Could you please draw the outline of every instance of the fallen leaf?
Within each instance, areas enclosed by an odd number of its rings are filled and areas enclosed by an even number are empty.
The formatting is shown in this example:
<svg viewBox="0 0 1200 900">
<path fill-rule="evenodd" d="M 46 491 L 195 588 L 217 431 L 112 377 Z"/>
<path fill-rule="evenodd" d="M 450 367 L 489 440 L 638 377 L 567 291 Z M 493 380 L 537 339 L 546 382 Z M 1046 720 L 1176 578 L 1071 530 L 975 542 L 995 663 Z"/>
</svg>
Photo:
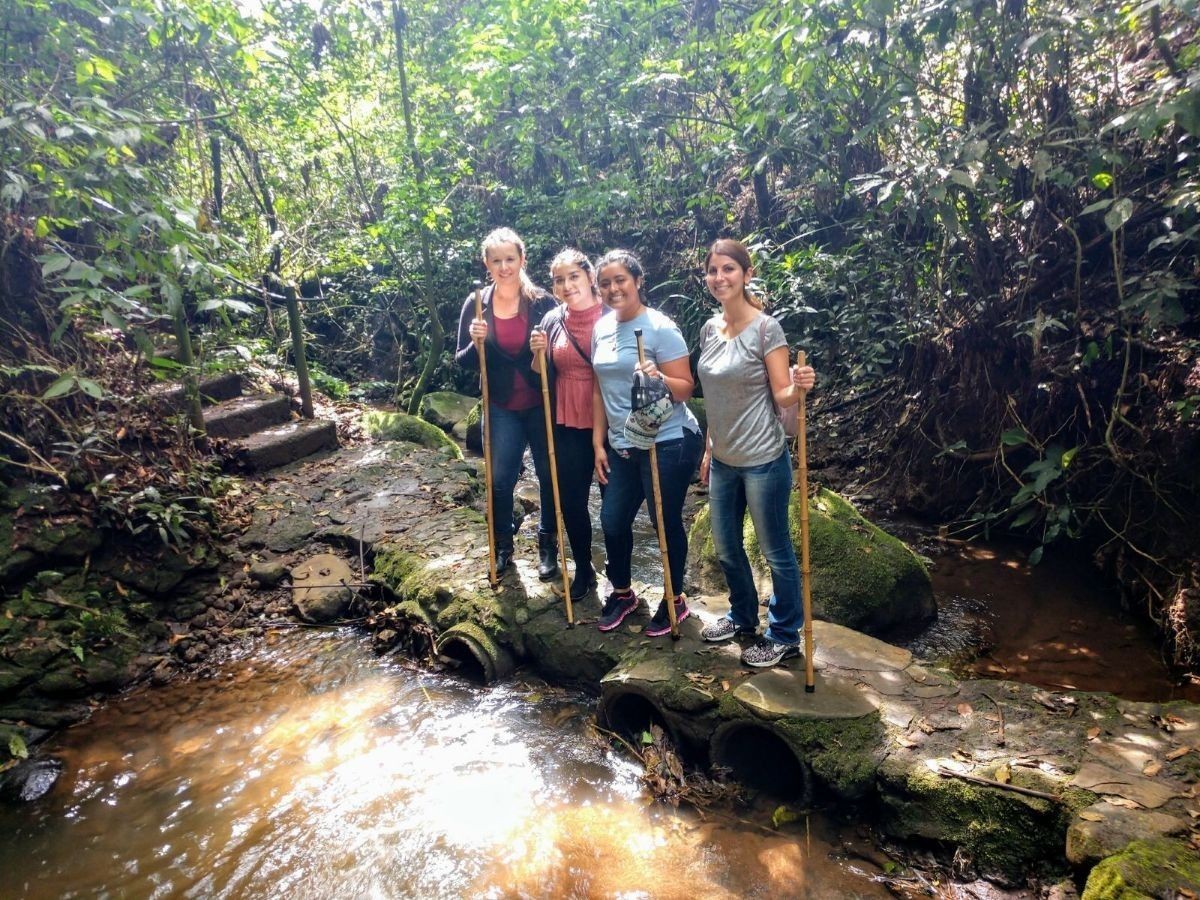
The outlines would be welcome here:
<svg viewBox="0 0 1200 900">
<path fill-rule="evenodd" d="M 1112 805 L 1132 809 L 1140 809 L 1143 807 L 1133 800 L 1123 797 L 1117 797 L 1114 796 L 1105 798 Z"/>
<path fill-rule="evenodd" d="M 897 740 L 900 745 L 910 749 L 919 746 L 919 741 L 909 737 L 906 735 L 902 735 Z"/>
<path fill-rule="evenodd" d="M 1166 753 L 1165 758 L 1169 761 L 1175 761 L 1192 752 L 1193 748 L 1189 746 L 1184 746 Z"/>
<path fill-rule="evenodd" d="M 1012 777 L 1011 766 L 1006 762 L 997 769 L 995 775 L 995 780 L 1002 784 L 1010 784 Z"/>
<path fill-rule="evenodd" d="M 968 716 L 972 714 L 973 710 L 970 704 L 964 702 L 957 705 L 957 712 L 962 716 Z"/>
<path fill-rule="evenodd" d="M 1154 777 L 1160 773 L 1162 769 L 1162 764 L 1152 760 L 1147 762 L 1142 771 L 1143 775 L 1150 777 Z"/>
<path fill-rule="evenodd" d="M 970 753 L 957 748 L 952 754 L 953 759 L 964 762 L 972 762 L 973 758 Z"/>
<path fill-rule="evenodd" d="M 1089 741 L 1096 740 L 1099 736 L 1101 732 L 1100 727 L 1094 727 L 1089 729 L 1087 733 L 1087 737 Z"/>
<path fill-rule="evenodd" d="M 721 683 L 722 690 L 727 693 L 730 689 L 730 683 L 726 680 L 722 680 Z"/>
<path fill-rule="evenodd" d="M 1104 816 L 1098 812 L 1091 810 L 1084 810 L 1078 813 L 1078 817 L 1086 821 L 1099 822 L 1104 820 Z"/>
</svg>

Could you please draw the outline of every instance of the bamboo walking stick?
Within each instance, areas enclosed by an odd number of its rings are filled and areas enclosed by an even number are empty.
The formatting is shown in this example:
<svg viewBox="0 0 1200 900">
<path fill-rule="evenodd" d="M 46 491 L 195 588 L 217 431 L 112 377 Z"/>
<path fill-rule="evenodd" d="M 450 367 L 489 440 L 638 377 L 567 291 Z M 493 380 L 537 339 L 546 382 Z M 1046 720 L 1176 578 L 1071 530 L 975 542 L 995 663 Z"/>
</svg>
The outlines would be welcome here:
<svg viewBox="0 0 1200 900">
<path fill-rule="evenodd" d="M 481 384 L 483 420 L 483 444 L 485 467 L 486 497 L 486 514 L 489 554 L 489 582 L 494 590 L 498 585 L 495 530 L 493 503 L 493 491 L 490 440 L 489 390 L 486 363 L 486 339 L 477 342 Z M 476 281 L 474 285 L 475 311 L 475 319 L 483 319 L 481 288 L 480 282 Z"/>
<path fill-rule="evenodd" d="M 805 648 L 805 693 L 815 693 L 810 574 L 808 485 L 806 434 L 806 390 L 801 390 L 799 403 L 797 440 L 798 448 L 798 475 L 800 494 L 801 565 Z M 806 364 L 806 353 L 802 350 L 797 353 L 797 365 L 803 368 Z"/>
<path fill-rule="evenodd" d="M 671 576 L 669 556 L 662 510 L 662 504 L 656 447 L 652 442 L 649 452 L 650 456 L 653 494 L 653 501 L 655 506 L 658 541 L 663 565 L 665 598 L 667 605 L 671 636 L 674 641 L 680 639 L 675 608 L 675 592 Z M 635 329 L 639 364 L 644 364 L 645 360 L 642 329 Z"/>
<path fill-rule="evenodd" d="M 551 406 L 548 377 L 547 350 L 539 351 L 542 392 L 548 452 L 555 512 L 556 526 L 567 623 L 568 629 L 575 626 L 567 567 L 566 547 L 564 537 L 564 529 L 558 478 Z"/>
</svg>

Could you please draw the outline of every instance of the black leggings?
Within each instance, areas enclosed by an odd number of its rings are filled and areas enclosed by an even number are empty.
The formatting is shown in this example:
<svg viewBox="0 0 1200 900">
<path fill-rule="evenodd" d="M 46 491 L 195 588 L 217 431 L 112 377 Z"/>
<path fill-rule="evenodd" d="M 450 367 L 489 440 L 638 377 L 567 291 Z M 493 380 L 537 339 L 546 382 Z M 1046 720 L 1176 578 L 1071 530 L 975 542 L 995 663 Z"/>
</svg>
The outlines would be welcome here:
<svg viewBox="0 0 1200 900">
<path fill-rule="evenodd" d="M 568 538 L 577 573 L 592 565 L 592 546 L 593 528 L 588 507 L 588 501 L 594 474 L 594 452 L 592 442 L 593 429 L 582 429 L 556 424 L 554 428 L 556 465 L 564 529 Z"/>
</svg>

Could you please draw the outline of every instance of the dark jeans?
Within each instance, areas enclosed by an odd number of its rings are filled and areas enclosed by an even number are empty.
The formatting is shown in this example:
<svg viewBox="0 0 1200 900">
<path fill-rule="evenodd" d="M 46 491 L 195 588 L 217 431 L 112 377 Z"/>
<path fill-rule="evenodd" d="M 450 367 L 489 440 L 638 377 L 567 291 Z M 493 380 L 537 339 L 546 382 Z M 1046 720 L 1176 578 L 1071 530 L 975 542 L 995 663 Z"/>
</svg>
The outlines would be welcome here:
<svg viewBox="0 0 1200 900">
<path fill-rule="evenodd" d="M 514 490 L 521 471 L 524 452 L 527 446 L 531 449 L 539 485 L 540 501 L 539 531 L 551 534 L 555 533 L 555 515 L 543 410 L 540 406 L 518 411 L 511 411 L 489 404 L 494 527 L 497 548 L 512 549 L 514 524 L 513 515 Z"/>
<path fill-rule="evenodd" d="M 588 506 L 590 490 L 594 475 L 594 452 L 592 442 L 592 430 L 555 425 L 555 454 L 563 521 L 578 575 L 592 565 L 592 545 L 593 529 Z M 602 496 L 605 486 L 601 485 Z"/>
<path fill-rule="evenodd" d="M 717 557 L 730 590 L 730 618 L 737 626 L 756 629 L 758 622 L 758 596 L 750 564 L 744 548 L 744 518 L 749 510 L 758 544 L 772 573 L 773 593 L 769 604 L 766 636 L 777 643 L 795 645 L 799 643 L 799 630 L 803 623 L 801 596 L 801 576 L 789 527 L 789 509 L 792 481 L 790 457 L 786 449 L 773 461 L 762 465 L 743 467 L 728 466 L 715 459 L 711 462 L 709 500 L 712 534 Z"/>
<path fill-rule="evenodd" d="M 651 519 L 656 524 L 649 450 L 620 451 L 608 448 L 609 473 L 607 490 L 602 504 L 601 521 L 607 552 L 607 576 L 615 588 L 627 587 L 631 584 L 632 524 L 642 503 L 647 500 Z M 682 518 L 682 505 L 703 449 L 701 435 L 685 429 L 683 438 L 656 444 L 664 528 L 666 535 L 672 585 L 676 594 L 681 593 L 688 545 Z"/>
</svg>

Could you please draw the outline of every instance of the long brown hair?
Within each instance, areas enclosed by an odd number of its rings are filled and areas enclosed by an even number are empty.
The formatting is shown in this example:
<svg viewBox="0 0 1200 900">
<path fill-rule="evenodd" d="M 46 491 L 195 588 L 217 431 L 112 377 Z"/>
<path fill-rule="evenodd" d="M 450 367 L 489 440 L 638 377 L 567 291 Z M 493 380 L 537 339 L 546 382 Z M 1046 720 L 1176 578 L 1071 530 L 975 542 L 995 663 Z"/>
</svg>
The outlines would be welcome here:
<svg viewBox="0 0 1200 900">
<path fill-rule="evenodd" d="M 752 260 L 748 250 L 742 242 L 731 238 L 721 238 L 712 243 L 704 259 L 703 271 L 707 272 L 710 260 L 715 255 L 721 255 L 729 257 L 742 269 L 744 274 L 749 273 L 753 266 Z M 744 288 L 743 292 L 746 300 L 750 305 L 759 310 L 764 309 L 765 303 L 763 299 L 757 295 L 750 292 L 748 288 Z"/>
</svg>

